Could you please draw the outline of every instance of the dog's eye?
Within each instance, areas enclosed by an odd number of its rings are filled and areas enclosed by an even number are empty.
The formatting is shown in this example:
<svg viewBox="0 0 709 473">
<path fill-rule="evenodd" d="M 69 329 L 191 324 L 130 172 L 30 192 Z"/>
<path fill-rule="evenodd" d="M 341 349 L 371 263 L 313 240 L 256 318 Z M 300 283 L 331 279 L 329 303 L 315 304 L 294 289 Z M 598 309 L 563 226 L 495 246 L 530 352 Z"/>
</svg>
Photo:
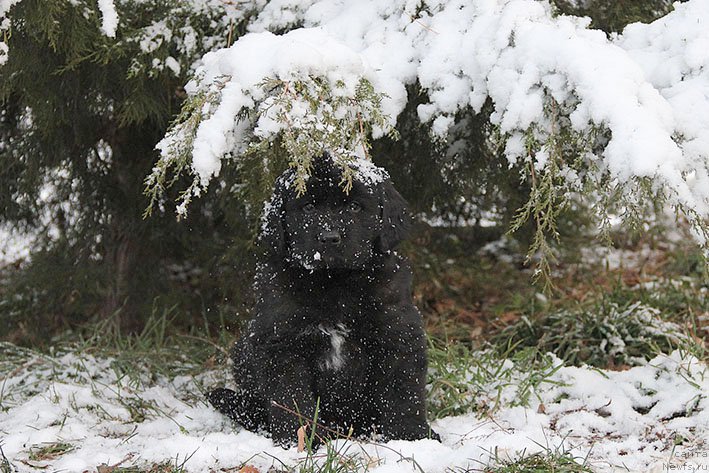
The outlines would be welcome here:
<svg viewBox="0 0 709 473">
<path fill-rule="evenodd" d="M 304 204 L 302 208 L 306 213 L 309 213 L 315 210 L 315 205 L 311 202 Z"/>
<path fill-rule="evenodd" d="M 362 209 L 361 205 L 357 202 L 356 201 L 352 201 L 349 205 L 349 210 L 356 213 L 357 212 L 358 212 Z"/>
</svg>

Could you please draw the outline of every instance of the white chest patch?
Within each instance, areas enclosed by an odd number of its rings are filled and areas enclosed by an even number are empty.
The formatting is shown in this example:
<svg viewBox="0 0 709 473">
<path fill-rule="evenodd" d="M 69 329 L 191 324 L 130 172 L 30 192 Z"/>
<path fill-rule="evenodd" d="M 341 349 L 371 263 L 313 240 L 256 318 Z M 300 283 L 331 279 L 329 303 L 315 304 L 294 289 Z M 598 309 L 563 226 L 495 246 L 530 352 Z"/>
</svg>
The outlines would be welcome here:
<svg viewBox="0 0 709 473">
<path fill-rule="evenodd" d="M 331 346 L 329 350 L 319 362 L 319 368 L 322 370 L 328 370 L 337 371 L 343 367 L 346 361 L 344 350 L 345 339 L 350 332 L 348 328 L 342 324 L 338 324 L 334 327 L 326 327 L 321 324 L 318 327 L 319 330 L 330 337 Z"/>
</svg>

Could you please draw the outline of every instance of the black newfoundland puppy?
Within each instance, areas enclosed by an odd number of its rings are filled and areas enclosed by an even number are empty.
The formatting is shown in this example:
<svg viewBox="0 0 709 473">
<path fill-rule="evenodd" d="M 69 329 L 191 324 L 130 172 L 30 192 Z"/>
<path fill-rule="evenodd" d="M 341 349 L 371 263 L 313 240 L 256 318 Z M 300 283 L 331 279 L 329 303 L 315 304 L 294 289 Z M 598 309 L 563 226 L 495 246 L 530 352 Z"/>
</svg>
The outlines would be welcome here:
<svg viewBox="0 0 709 473">
<path fill-rule="evenodd" d="M 274 441 L 284 446 L 293 443 L 304 418 L 312 420 L 319 405 L 316 432 L 323 437 L 352 432 L 354 436 L 380 435 L 385 439 L 408 439 L 438 438 L 426 422 L 425 389 L 427 362 L 425 337 L 420 314 L 411 299 L 412 274 L 406 262 L 392 250 L 407 234 L 409 223 L 405 201 L 393 187 L 385 171 L 365 161 L 357 161 L 351 190 L 347 194 L 341 189 L 342 172 L 327 155 L 316 160 L 305 194 L 298 196 L 293 186 L 295 171 L 289 170 L 278 178 L 272 198 L 266 207 L 260 241 L 267 246 L 267 260 L 257 267 L 255 316 L 233 350 L 234 376 L 239 390 L 217 389 L 207 395 L 215 408 L 249 430 L 270 432 Z"/>
</svg>

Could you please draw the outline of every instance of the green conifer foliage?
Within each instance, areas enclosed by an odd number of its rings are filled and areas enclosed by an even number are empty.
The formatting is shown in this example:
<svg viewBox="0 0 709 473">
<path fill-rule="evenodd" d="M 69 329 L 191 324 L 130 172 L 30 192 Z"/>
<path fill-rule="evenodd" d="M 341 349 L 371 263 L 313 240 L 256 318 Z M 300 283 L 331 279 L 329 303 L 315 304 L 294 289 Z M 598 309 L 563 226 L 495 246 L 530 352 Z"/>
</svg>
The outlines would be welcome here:
<svg viewBox="0 0 709 473">
<path fill-rule="evenodd" d="M 174 272 L 196 274 L 184 268 L 186 259 L 199 257 L 200 251 L 185 251 L 199 241 L 211 250 L 206 257 L 213 261 L 224 252 L 214 251 L 224 241 L 219 238 L 220 211 L 207 214 L 203 204 L 185 224 L 177 224 L 171 211 L 143 220 L 142 215 L 148 201 L 143 194 L 143 181 L 156 160 L 155 145 L 180 106 L 191 64 L 211 47 L 223 47 L 239 33 L 237 21 L 220 9 L 194 11 L 190 2 L 139 1 L 117 3 L 121 20 L 115 39 L 103 34 L 95 1 L 25 0 L 15 5 L 10 13 L 11 25 L 6 35 L 10 58 L 0 69 L 0 154 L 2 187 L 0 221 L 15 227 L 23 227 L 38 235 L 34 256 L 0 293 L 3 319 L 26 327 L 19 337 L 78 323 L 92 316 L 116 317 L 117 325 L 136 329 L 149 311 L 155 297 L 181 288 L 186 300 L 201 304 L 183 274 L 175 279 Z M 51 322 L 35 324 L 40 318 Z"/>
<path fill-rule="evenodd" d="M 672 11 L 673 0 L 592 0 L 588 1 L 560 0 L 553 0 L 552 3 L 558 8 L 560 12 L 569 15 L 590 17 L 592 21 L 591 26 L 607 33 L 621 32 L 626 25 L 636 22 L 648 23 Z"/>
</svg>

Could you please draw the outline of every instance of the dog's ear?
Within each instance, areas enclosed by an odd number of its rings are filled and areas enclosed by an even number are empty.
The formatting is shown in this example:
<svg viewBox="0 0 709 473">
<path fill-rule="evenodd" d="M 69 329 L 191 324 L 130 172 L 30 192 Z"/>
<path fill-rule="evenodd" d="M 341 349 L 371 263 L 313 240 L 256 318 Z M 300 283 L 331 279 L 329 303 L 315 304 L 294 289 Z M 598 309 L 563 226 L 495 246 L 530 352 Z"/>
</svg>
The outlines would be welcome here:
<svg viewBox="0 0 709 473">
<path fill-rule="evenodd" d="M 412 220 L 409 214 L 406 201 L 404 199 L 393 186 L 390 181 L 386 180 L 380 187 L 380 201 L 379 203 L 381 215 L 382 225 L 381 231 L 376 243 L 377 248 L 381 253 L 386 253 L 392 250 L 402 241 L 408 237 L 412 224 Z"/>
<path fill-rule="evenodd" d="M 261 220 L 261 226 L 258 238 L 258 244 L 269 257 L 281 257 L 285 256 L 286 247 L 284 223 L 284 200 L 287 189 L 283 182 L 279 179 L 276 183 L 273 193 L 270 199 L 265 203 Z"/>
</svg>

